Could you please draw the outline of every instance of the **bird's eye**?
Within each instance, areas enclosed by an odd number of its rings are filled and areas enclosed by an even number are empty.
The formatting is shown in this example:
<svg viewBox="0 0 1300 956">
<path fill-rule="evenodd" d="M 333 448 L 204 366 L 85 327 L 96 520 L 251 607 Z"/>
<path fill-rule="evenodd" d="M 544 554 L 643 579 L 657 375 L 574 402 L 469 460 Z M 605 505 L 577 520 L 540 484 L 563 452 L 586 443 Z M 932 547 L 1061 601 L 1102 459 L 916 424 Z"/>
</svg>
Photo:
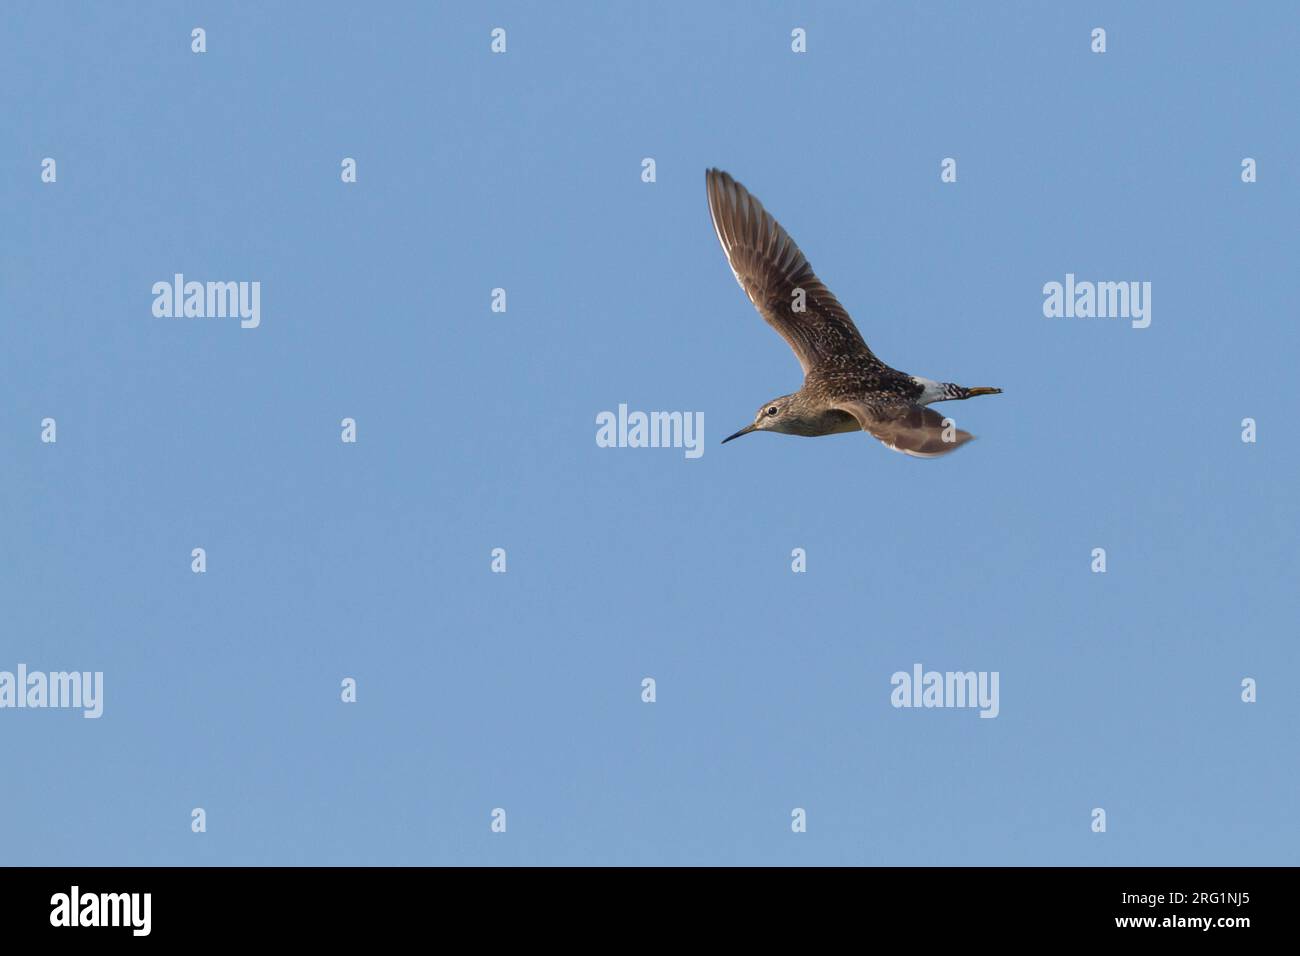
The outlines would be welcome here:
<svg viewBox="0 0 1300 956">
<path fill-rule="evenodd" d="M 778 410 L 776 406 L 770 406 L 766 411 L 767 416 L 773 416 L 777 414 Z"/>
</svg>

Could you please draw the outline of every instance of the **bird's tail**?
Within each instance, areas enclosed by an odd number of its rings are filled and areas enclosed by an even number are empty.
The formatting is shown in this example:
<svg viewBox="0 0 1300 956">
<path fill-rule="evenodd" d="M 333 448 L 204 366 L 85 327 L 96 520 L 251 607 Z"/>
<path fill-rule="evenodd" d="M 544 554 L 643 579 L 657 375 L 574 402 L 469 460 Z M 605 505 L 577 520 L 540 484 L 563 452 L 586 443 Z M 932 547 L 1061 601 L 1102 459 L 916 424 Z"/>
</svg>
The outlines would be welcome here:
<svg viewBox="0 0 1300 956">
<path fill-rule="evenodd" d="M 994 387 L 966 387 L 949 383 L 945 387 L 945 399 L 963 400 L 982 395 L 995 394 L 1000 394 L 1003 389 Z"/>
</svg>

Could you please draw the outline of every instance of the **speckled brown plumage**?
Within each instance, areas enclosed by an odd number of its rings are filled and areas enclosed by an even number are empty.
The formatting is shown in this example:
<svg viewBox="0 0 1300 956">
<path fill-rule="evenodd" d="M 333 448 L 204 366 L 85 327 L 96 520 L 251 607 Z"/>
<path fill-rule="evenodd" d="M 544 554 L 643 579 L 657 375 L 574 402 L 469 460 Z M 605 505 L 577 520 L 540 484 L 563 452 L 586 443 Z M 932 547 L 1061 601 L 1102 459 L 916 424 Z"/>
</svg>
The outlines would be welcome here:
<svg viewBox="0 0 1300 956">
<path fill-rule="evenodd" d="M 926 407 L 930 402 L 965 398 L 1001 391 L 993 388 L 972 388 L 922 379 L 889 367 L 874 355 L 844 308 L 816 275 L 792 238 L 746 189 L 726 173 L 713 168 L 705 173 L 709 207 L 715 230 L 737 280 L 764 319 L 790 344 L 806 375 L 800 391 L 773 400 L 758 411 L 754 423 L 724 441 L 752 431 L 765 430 L 812 436 L 864 429 L 893 449 L 919 457 L 934 457 L 953 450 L 974 437 L 945 423 L 944 417 Z"/>
</svg>

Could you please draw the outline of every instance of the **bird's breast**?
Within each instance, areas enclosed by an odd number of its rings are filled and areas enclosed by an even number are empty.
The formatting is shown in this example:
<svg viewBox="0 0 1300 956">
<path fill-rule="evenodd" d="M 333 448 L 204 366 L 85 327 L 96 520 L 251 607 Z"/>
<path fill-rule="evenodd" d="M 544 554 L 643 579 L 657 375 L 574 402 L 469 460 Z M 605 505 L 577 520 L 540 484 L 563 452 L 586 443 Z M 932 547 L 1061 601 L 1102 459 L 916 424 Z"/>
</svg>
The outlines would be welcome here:
<svg viewBox="0 0 1300 956">
<path fill-rule="evenodd" d="M 836 409 L 829 409 L 823 414 L 819 424 L 821 429 L 817 434 L 824 435 L 861 431 L 861 426 L 856 418 L 852 414 Z"/>
</svg>

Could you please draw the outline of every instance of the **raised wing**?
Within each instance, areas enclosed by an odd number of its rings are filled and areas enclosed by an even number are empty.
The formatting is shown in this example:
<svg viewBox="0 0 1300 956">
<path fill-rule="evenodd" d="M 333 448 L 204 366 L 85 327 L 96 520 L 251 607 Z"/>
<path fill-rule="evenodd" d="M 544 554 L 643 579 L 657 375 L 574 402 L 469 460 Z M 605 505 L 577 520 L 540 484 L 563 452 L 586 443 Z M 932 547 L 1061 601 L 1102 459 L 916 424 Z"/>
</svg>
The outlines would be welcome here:
<svg viewBox="0 0 1300 956">
<path fill-rule="evenodd" d="M 706 172 L 707 193 L 713 225 L 736 278 L 763 318 L 786 339 L 805 371 L 829 362 L 834 356 L 849 354 L 876 361 L 847 312 L 816 276 L 809 263 L 787 232 L 740 183 L 723 171 L 711 169 Z"/>
</svg>

